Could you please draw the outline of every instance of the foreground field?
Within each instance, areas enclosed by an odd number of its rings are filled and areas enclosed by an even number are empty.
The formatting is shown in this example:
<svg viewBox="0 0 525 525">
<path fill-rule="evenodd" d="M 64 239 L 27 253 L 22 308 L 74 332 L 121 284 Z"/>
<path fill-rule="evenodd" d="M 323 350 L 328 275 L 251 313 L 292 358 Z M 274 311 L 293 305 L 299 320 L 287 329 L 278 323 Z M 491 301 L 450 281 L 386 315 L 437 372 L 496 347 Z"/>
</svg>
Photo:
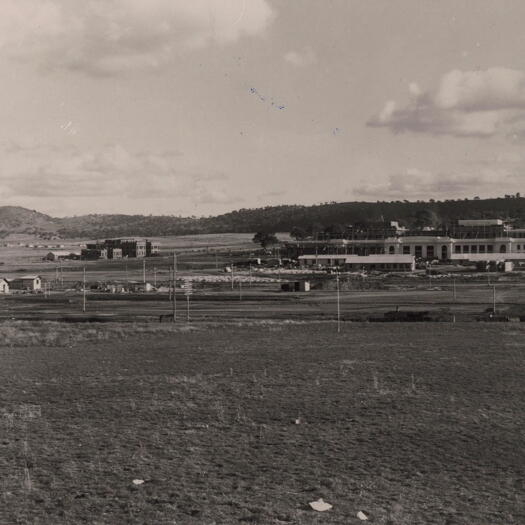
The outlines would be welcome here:
<svg viewBox="0 0 525 525">
<path fill-rule="evenodd" d="M 524 329 L 519 325 L 440 324 L 346 325 L 341 335 L 335 332 L 333 323 L 214 326 L 180 329 L 165 326 L 160 333 L 138 325 L 71 326 L 28 323 L 3 323 L 6 337 L 0 351 L 1 438 L 0 443 L 0 523 L 87 523 L 208 524 L 253 523 L 266 524 L 361 523 L 356 514 L 361 510 L 376 524 L 516 525 L 525 523 L 525 459 L 522 447 L 525 429 L 525 392 Z M 307 505 L 321 497 L 334 508 L 320 515 Z M 134 486 L 133 479 L 145 480 Z"/>
</svg>

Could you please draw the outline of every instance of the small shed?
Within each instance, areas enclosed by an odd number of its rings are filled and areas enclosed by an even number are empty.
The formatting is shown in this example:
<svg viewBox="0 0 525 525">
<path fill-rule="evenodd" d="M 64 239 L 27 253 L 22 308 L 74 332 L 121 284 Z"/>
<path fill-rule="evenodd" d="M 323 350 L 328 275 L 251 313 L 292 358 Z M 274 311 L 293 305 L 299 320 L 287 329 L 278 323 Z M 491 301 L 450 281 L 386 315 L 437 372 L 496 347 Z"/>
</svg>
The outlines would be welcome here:
<svg viewBox="0 0 525 525">
<path fill-rule="evenodd" d="M 4 294 L 9 293 L 9 283 L 6 279 L 2 278 L 0 278 L 0 294 Z"/>
<path fill-rule="evenodd" d="M 9 281 L 9 286 L 11 290 L 37 291 L 42 290 L 42 281 L 40 276 L 36 275 L 27 275 L 23 276 L 14 278 Z"/>
</svg>

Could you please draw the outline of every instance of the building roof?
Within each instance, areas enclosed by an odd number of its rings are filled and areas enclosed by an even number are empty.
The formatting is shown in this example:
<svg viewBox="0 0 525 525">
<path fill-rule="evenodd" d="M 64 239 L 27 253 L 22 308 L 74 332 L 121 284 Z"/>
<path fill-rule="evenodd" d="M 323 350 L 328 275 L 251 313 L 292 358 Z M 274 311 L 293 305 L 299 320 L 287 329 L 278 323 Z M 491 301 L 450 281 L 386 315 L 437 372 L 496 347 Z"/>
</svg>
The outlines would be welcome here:
<svg viewBox="0 0 525 525">
<path fill-rule="evenodd" d="M 458 219 L 458 225 L 463 226 L 498 226 L 503 225 L 503 220 L 499 219 Z"/>
<path fill-rule="evenodd" d="M 326 260 L 331 259 L 340 260 L 344 260 L 346 264 L 396 264 L 403 263 L 410 264 L 414 262 L 415 258 L 413 255 L 387 254 L 365 255 L 367 256 L 340 254 L 324 254 L 320 255 L 303 255 L 299 256 L 299 259 L 308 260 Z"/>
<path fill-rule="evenodd" d="M 474 254 L 451 254 L 449 259 L 458 261 L 460 260 L 475 262 L 505 261 L 516 260 L 520 260 L 525 261 L 525 252 L 523 253 L 504 253 Z"/>
<path fill-rule="evenodd" d="M 68 256 L 73 254 L 75 255 L 79 255 L 81 251 L 77 250 L 52 250 L 47 254 L 52 254 L 56 256 Z"/>
</svg>

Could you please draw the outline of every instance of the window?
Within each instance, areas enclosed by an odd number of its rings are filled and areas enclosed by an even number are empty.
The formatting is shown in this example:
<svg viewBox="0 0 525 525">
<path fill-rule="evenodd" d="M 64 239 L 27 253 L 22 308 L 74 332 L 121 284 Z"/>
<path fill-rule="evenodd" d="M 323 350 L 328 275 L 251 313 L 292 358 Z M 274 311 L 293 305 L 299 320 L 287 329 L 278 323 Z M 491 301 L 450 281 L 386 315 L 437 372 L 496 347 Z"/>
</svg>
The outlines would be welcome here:
<svg viewBox="0 0 525 525">
<path fill-rule="evenodd" d="M 406 245 L 408 246 L 403 246 L 403 254 L 406 255 L 410 255 L 410 246 Z"/>
<path fill-rule="evenodd" d="M 415 246 L 415 257 L 417 258 L 421 258 L 422 256 L 422 246 Z"/>
<path fill-rule="evenodd" d="M 394 250 L 394 246 L 389 246 L 389 254 L 394 254 L 395 248 Z"/>
<path fill-rule="evenodd" d="M 469 253 L 469 247 L 468 245 L 464 245 L 463 248 L 463 253 Z"/>
<path fill-rule="evenodd" d="M 494 246 L 492 245 L 487 245 L 487 253 L 493 253 L 494 251 Z"/>
<path fill-rule="evenodd" d="M 454 253 L 461 253 L 461 246 L 459 245 L 455 245 L 454 248 Z"/>
<path fill-rule="evenodd" d="M 434 246 L 427 246 L 427 258 L 432 259 L 430 258 L 434 258 Z"/>
<path fill-rule="evenodd" d="M 485 253 L 485 247 L 486 249 L 485 245 L 479 245 L 478 250 L 479 248 L 479 253 Z"/>
<path fill-rule="evenodd" d="M 472 245 L 471 248 L 471 253 L 475 254 L 476 252 L 477 254 L 477 245 Z"/>
</svg>

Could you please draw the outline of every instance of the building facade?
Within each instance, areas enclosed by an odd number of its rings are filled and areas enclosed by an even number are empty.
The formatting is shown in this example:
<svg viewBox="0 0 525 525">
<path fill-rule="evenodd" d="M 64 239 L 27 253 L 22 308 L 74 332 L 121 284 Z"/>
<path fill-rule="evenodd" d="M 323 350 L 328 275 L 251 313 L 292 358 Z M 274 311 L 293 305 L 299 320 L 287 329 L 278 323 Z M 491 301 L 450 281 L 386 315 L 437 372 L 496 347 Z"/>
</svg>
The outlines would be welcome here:
<svg viewBox="0 0 525 525">
<path fill-rule="evenodd" d="M 396 223 L 384 227 L 358 228 L 351 227 L 341 238 L 311 239 L 286 243 L 284 249 L 289 257 L 298 258 L 303 255 L 356 255 L 360 256 L 377 255 L 399 255 L 412 256 L 417 259 L 449 261 L 459 259 L 458 255 L 486 255 L 499 254 L 503 259 L 512 254 L 517 256 L 512 259 L 525 259 L 525 229 L 514 229 L 499 219 L 485 219 L 481 220 L 460 220 L 439 230 L 429 229 L 414 231 L 399 228 Z"/>
</svg>

